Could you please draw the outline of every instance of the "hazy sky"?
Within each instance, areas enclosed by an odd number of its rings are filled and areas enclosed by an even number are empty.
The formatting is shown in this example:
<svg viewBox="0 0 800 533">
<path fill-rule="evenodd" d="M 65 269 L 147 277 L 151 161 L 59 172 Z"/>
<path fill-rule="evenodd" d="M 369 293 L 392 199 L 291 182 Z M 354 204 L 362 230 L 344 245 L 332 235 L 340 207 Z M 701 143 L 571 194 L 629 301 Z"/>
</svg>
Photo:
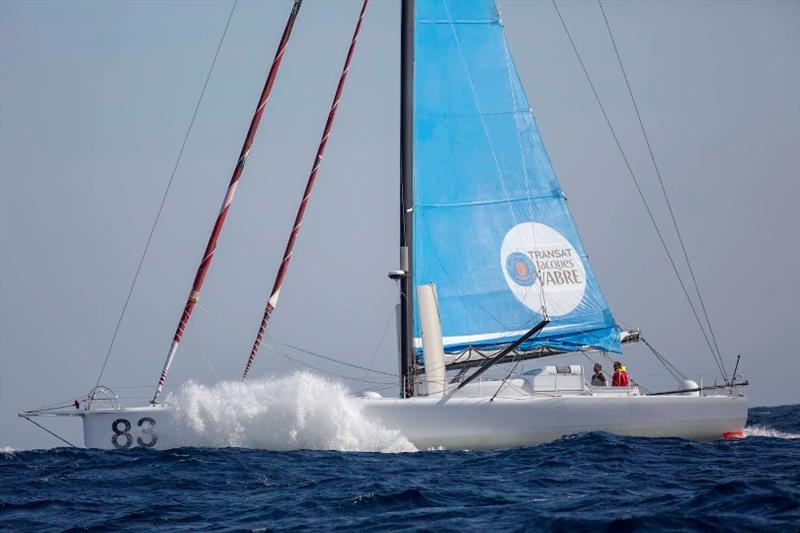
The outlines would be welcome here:
<svg viewBox="0 0 800 533">
<path fill-rule="evenodd" d="M 84 396 L 93 384 L 230 7 L 230 2 L 0 2 L 0 16 L 0 446 L 39 447 L 57 444 L 52 438 L 15 416 L 19 410 Z M 608 1 L 607 12 L 684 235 L 727 366 L 741 352 L 752 405 L 798 403 L 800 395 L 800 2 L 626 2 Z M 397 299 L 396 285 L 384 274 L 397 266 L 399 2 L 372 0 L 334 131 L 271 331 L 280 340 L 384 370 L 396 371 L 394 324 L 378 345 Z M 508 39 L 552 159 L 598 279 L 619 322 L 641 328 L 647 338 L 686 372 L 712 381 L 716 370 L 550 2 L 501 2 Z M 220 377 L 236 379 L 242 372 L 312 159 L 360 5 L 357 1 L 305 1 L 203 293 L 204 310 L 196 310 L 168 383 L 214 380 L 200 345 Z M 149 398 L 291 4 L 283 1 L 239 3 L 104 380 L 122 396 Z M 596 2 L 561 2 L 562 12 L 665 231 L 669 220 Z M 623 356 L 635 378 L 655 389 L 673 384 L 643 346 L 631 346 Z M 253 370 L 256 376 L 291 371 L 293 364 L 273 352 L 263 350 Z M 362 374 L 299 354 L 301 360 L 339 373 L 360 378 Z M 80 443 L 78 420 L 53 425 Z"/>
</svg>

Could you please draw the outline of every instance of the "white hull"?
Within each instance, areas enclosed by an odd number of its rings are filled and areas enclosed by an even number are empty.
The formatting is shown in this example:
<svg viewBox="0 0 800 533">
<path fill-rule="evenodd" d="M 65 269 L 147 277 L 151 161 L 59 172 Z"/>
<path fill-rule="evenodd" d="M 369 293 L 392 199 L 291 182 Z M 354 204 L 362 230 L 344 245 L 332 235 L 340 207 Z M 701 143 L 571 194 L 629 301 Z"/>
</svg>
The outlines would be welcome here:
<svg viewBox="0 0 800 533">
<path fill-rule="evenodd" d="M 599 431 L 631 436 L 654 437 L 678 437 L 697 440 L 713 440 L 743 431 L 747 416 L 746 398 L 667 396 L 623 396 L 603 398 L 591 396 L 563 396 L 510 399 L 498 398 L 490 402 L 488 398 L 458 398 L 440 404 L 436 399 L 392 400 L 373 400 L 366 403 L 367 412 L 388 428 L 400 430 L 417 448 L 478 449 L 506 448 L 544 443 L 569 434 Z"/>
<path fill-rule="evenodd" d="M 398 430 L 418 449 L 442 448 L 447 449 L 485 449 L 524 446 L 547 442 L 562 436 L 582 432 L 601 431 L 624 435 L 648 437 L 678 437 L 697 440 L 716 440 L 742 432 L 747 419 L 747 402 L 745 397 L 709 396 L 564 395 L 509 398 L 470 397 L 395 399 L 363 399 L 363 409 L 368 418 L 390 429 Z M 169 406 L 93 410 L 80 413 L 84 426 L 84 442 L 87 447 L 105 449 L 143 447 L 162 449 L 191 445 L 191 437 L 181 427 Z"/>
</svg>

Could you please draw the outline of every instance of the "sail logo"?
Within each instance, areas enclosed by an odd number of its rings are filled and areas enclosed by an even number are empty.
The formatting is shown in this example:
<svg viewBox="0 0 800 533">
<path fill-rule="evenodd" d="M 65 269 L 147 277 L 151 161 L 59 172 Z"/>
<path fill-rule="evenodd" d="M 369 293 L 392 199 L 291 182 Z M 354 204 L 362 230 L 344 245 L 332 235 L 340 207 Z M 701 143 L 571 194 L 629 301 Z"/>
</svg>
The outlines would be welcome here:
<svg viewBox="0 0 800 533">
<path fill-rule="evenodd" d="M 526 222 L 514 226 L 505 236 L 501 247 L 500 260 L 506 283 L 516 298 L 527 307 L 542 315 L 546 309 L 548 315 L 555 317 L 569 314 L 579 305 L 583 298 L 586 288 L 586 271 L 582 260 L 572 244 L 560 233 L 549 226 L 534 222 Z"/>
<path fill-rule="evenodd" d="M 532 286 L 536 280 L 536 269 L 531 259 L 525 254 L 518 252 L 514 252 L 509 254 L 506 260 L 506 272 L 516 284 L 524 286 Z"/>
</svg>

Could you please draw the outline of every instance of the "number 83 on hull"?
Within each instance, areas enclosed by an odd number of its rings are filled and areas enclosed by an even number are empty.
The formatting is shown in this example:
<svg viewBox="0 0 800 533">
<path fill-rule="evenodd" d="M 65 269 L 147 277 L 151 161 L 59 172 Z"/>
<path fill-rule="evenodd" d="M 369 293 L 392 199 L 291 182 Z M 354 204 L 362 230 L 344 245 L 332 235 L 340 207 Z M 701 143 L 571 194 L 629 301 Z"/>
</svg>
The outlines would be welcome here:
<svg viewBox="0 0 800 533">
<path fill-rule="evenodd" d="M 175 425 L 172 420 L 171 410 L 167 405 L 124 408 L 96 409 L 74 413 L 83 418 L 84 443 L 87 448 L 112 449 L 152 448 L 166 449 L 182 445 L 174 439 Z M 164 432 L 170 426 L 170 431 Z"/>
</svg>

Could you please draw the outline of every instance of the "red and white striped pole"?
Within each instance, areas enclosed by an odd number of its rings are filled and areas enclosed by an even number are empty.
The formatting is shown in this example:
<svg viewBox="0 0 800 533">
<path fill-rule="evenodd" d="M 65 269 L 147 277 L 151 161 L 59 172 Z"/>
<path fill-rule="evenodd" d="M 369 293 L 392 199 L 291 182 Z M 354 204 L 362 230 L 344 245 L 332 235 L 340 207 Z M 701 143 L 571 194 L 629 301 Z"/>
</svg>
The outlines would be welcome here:
<svg viewBox="0 0 800 533">
<path fill-rule="evenodd" d="M 295 21 L 299 11 L 302 0 L 295 0 L 266 80 L 256 110 L 254 114 L 222 205 L 208 241 L 203 258 L 198 268 L 192 287 L 177 328 L 151 403 L 155 404 L 162 390 L 175 355 L 195 305 L 199 300 L 201 289 L 213 258 L 219 237 L 238 185 L 239 180 L 268 100 L 288 42 Z"/>
<path fill-rule="evenodd" d="M 368 0 L 364 0 L 362 6 L 331 107 L 327 119 L 323 133 L 305 189 L 281 263 L 255 340 L 243 373 L 243 380 L 247 378 L 263 339 L 270 317 L 277 305 L 280 293 L 307 206 L 331 131 L 334 120 L 339 104 L 359 34 L 361 30 L 363 18 L 368 4 Z"/>
</svg>

